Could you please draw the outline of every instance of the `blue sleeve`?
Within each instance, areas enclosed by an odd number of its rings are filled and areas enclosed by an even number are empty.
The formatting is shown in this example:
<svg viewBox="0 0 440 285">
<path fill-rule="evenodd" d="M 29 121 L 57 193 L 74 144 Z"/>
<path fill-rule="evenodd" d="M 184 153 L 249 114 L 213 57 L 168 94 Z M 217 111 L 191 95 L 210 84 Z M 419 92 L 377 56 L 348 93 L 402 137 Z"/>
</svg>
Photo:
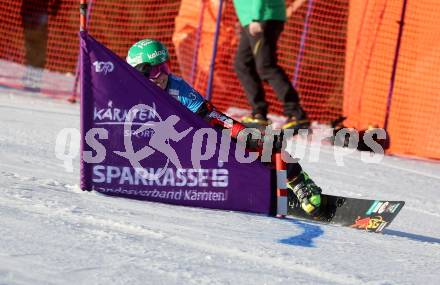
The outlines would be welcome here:
<svg viewBox="0 0 440 285">
<path fill-rule="evenodd" d="M 190 85 L 183 81 L 185 83 L 186 87 L 186 92 L 184 92 L 181 96 L 181 102 L 189 109 L 193 112 L 195 113 L 200 107 L 203 104 L 204 100 L 202 96 L 193 88 Z"/>
<path fill-rule="evenodd" d="M 178 77 L 171 75 L 169 80 L 170 80 L 168 91 L 172 96 L 176 97 L 176 99 L 194 113 L 197 112 L 200 107 L 204 102 L 204 98 L 193 88 L 186 82 L 182 79 Z"/>
</svg>

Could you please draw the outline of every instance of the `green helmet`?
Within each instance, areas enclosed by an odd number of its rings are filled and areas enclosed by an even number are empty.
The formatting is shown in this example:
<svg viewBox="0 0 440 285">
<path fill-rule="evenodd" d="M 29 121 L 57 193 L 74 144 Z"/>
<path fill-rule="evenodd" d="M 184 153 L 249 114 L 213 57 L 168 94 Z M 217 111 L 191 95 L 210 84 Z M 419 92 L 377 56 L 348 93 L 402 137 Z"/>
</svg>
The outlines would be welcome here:
<svg viewBox="0 0 440 285">
<path fill-rule="evenodd" d="M 126 59 L 129 64 L 134 67 L 142 63 L 148 63 L 152 66 L 160 64 L 165 62 L 169 59 L 169 55 L 167 50 L 165 46 L 161 42 L 151 39 L 145 39 L 136 43 L 129 49 L 128 54 Z"/>
</svg>

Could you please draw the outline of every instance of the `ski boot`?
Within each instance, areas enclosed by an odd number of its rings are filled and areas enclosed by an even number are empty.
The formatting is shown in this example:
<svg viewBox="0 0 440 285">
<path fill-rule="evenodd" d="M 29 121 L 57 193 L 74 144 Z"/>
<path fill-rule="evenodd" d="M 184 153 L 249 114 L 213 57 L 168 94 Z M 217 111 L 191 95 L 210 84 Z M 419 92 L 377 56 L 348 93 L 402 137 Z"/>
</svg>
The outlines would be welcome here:
<svg viewBox="0 0 440 285">
<path fill-rule="evenodd" d="M 309 178 L 308 174 L 301 170 L 301 173 L 291 181 L 288 181 L 287 186 L 296 196 L 300 204 L 302 209 L 308 214 L 312 216 L 317 215 L 319 212 L 321 201 L 321 188 L 316 185 L 313 180 Z"/>
</svg>

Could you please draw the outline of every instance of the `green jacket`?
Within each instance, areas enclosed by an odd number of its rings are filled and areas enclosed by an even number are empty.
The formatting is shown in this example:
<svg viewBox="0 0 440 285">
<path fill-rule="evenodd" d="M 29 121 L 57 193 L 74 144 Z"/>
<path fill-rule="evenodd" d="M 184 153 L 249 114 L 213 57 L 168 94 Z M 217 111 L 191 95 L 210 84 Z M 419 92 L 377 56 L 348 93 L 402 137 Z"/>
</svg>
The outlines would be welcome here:
<svg viewBox="0 0 440 285">
<path fill-rule="evenodd" d="M 247 26 L 250 22 L 254 21 L 277 20 L 286 21 L 286 9 L 285 0 L 233 0 L 237 16 L 242 26 Z"/>
</svg>

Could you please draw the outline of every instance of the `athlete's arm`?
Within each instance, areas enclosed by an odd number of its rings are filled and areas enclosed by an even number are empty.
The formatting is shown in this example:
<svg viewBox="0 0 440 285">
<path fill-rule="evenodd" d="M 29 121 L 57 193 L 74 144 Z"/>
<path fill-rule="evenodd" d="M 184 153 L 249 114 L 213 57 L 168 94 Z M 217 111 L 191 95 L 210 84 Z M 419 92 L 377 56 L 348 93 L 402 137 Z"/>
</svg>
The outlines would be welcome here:
<svg viewBox="0 0 440 285">
<path fill-rule="evenodd" d="M 243 124 L 228 116 L 221 112 L 217 111 L 213 105 L 209 102 L 205 100 L 196 113 L 200 116 L 212 126 L 216 128 L 227 129 L 231 130 L 231 137 L 236 140 L 245 143 L 247 149 L 252 150 L 261 151 L 263 146 L 263 138 L 264 134 L 259 133 L 261 135 L 259 139 L 254 138 L 250 132 L 246 137 L 239 136 L 240 132 L 246 128 Z"/>
</svg>

